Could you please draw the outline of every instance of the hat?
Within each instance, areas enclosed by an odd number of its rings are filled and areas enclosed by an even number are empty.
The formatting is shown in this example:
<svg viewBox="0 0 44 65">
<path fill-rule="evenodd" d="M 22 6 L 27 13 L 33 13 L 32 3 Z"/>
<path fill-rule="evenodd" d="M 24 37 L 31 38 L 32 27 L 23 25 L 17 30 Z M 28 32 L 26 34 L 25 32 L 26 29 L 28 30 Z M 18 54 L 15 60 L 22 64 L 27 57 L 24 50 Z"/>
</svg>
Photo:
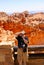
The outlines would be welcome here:
<svg viewBox="0 0 44 65">
<path fill-rule="evenodd" d="M 25 34 L 25 31 L 23 30 L 14 34 L 18 35 L 21 34 Z"/>
</svg>

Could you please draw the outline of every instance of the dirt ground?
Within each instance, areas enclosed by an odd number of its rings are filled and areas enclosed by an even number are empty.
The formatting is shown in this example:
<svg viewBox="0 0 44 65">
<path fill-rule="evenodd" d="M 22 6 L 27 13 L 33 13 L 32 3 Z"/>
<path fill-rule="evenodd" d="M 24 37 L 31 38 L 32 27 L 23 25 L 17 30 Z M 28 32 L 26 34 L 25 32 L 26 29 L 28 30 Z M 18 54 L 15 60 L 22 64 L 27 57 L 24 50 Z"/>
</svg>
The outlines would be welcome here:
<svg viewBox="0 0 44 65">
<path fill-rule="evenodd" d="M 41 55 L 37 54 L 39 55 L 30 55 L 28 61 L 27 65 L 44 65 L 44 54 L 39 54 Z M 16 58 L 14 65 L 18 65 L 18 62 Z"/>
<path fill-rule="evenodd" d="M 28 61 L 27 65 L 44 65 L 44 59 L 29 59 L 29 63 Z M 17 59 L 14 65 L 18 65 Z"/>
</svg>

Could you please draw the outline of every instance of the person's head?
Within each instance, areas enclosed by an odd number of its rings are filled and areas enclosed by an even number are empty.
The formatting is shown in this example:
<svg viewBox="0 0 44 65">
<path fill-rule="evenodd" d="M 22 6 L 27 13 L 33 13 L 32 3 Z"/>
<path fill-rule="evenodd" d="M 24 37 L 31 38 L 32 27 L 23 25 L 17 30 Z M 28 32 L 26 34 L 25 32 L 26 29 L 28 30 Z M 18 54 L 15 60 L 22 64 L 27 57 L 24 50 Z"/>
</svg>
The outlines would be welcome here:
<svg viewBox="0 0 44 65">
<path fill-rule="evenodd" d="M 19 36 L 24 36 L 24 34 L 22 33 L 20 33 Z"/>
</svg>

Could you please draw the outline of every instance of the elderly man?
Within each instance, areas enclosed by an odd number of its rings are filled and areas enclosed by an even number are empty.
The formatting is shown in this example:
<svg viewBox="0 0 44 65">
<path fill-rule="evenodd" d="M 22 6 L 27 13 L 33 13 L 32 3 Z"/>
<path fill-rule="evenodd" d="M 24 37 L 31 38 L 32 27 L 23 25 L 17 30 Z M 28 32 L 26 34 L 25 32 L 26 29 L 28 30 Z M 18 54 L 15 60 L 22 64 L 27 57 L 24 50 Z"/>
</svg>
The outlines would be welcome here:
<svg viewBox="0 0 44 65">
<path fill-rule="evenodd" d="M 17 57 L 19 65 L 26 65 L 27 59 L 27 47 L 28 39 L 24 34 L 20 33 L 16 38 L 18 41 L 18 51 L 17 49 L 18 54 Z"/>
</svg>

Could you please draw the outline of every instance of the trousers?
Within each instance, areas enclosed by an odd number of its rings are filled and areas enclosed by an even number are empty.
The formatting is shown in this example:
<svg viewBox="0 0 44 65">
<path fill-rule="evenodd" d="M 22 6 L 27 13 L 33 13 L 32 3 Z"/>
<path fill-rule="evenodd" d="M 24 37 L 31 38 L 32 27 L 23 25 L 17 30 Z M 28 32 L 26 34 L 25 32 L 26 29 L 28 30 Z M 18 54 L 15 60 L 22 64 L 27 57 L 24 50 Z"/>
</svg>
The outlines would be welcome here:
<svg viewBox="0 0 44 65">
<path fill-rule="evenodd" d="M 17 58 L 19 65 L 26 65 L 27 60 L 28 62 L 27 52 L 23 52 L 22 48 L 18 48 L 17 52 L 18 52 Z"/>
</svg>

